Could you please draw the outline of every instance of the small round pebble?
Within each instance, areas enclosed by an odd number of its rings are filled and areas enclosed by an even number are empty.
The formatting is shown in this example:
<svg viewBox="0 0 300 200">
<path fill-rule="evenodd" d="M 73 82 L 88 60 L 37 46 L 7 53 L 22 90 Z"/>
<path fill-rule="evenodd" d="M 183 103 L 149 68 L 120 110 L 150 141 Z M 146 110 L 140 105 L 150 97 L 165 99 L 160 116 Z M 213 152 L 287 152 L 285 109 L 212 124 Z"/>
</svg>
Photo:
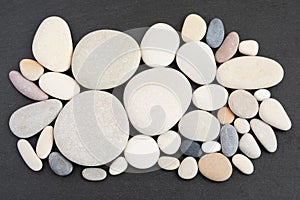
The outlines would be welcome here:
<svg viewBox="0 0 300 200">
<path fill-rule="evenodd" d="M 181 144 L 181 145 L 180 149 L 182 153 L 188 156 L 195 157 L 200 157 L 202 154 L 202 152 L 199 144 L 198 143 L 191 140 L 183 140 Z"/>
<path fill-rule="evenodd" d="M 187 180 L 192 179 L 197 175 L 198 171 L 197 161 L 192 157 L 186 157 L 181 163 L 178 169 L 178 175 L 183 179 Z"/>
<path fill-rule="evenodd" d="M 179 134 L 177 132 L 173 131 L 168 131 L 160 135 L 157 139 L 157 141 L 158 145 L 162 152 L 163 152 L 170 155 L 176 153 L 180 147 L 181 143 L 181 138 Z"/>
<path fill-rule="evenodd" d="M 232 157 L 232 162 L 236 168 L 237 168 L 243 173 L 249 175 L 253 173 L 254 171 L 254 166 L 251 160 L 245 156 L 241 154 L 237 154 Z"/>
<path fill-rule="evenodd" d="M 62 156 L 60 153 L 56 152 L 52 152 L 49 156 L 48 159 L 49 165 L 52 171 L 56 174 L 60 176 L 66 176 L 70 174 L 73 170 L 73 167 L 72 163 Z"/>
<path fill-rule="evenodd" d="M 236 118 L 238 119 L 235 119 L 234 123 L 234 127 L 235 127 L 238 133 L 243 134 L 248 133 L 250 130 L 250 126 L 249 122 L 245 119 L 241 118 Z"/>
<path fill-rule="evenodd" d="M 206 141 L 208 142 L 204 142 L 201 147 L 202 151 L 206 153 L 213 153 L 217 152 L 221 150 L 221 146 L 220 143 L 219 143 L 215 141 Z"/>
<path fill-rule="evenodd" d="M 179 160 L 177 158 L 168 156 L 163 156 L 159 158 L 158 163 L 158 164 L 162 169 L 167 170 L 174 170 L 178 168 L 180 164 Z"/>
<path fill-rule="evenodd" d="M 260 89 L 256 91 L 255 90 L 254 96 L 258 101 L 262 101 L 270 98 L 271 96 L 271 94 L 269 90 L 265 89 Z"/>
<path fill-rule="evenodd" d="M 34 60 L 30 59 L 22 59 L 19 64 L 20 70 L 23 76 L 29 80 L 31 81 L 35 81 L 39 79 L 40 77 L 44 72 L 44 68 L 39 63 Z"/>
<path fill-rule="evenodd" d="M 122 157 L 118 157 L 116 160 L 115 159 L 112 163 L 109 168 L 109 173 L 112 175 L 118 175 L 126 171 L 126 170 L 128 166 L 128 164 L 125 158 L 121 156 Z"/>
<path fill-rule="evenodd" d="M 222 107 L 222 108 L 218 110 L 217 115 L 217 117 L 220 123 L 223 124 L 227 124 L 232 123 L 235 117 L 235 116 L 231 110 L 229 109 L 231 108 L 226 107 Z"/>
<path fill-rule="evenodd" d="M 107 176 L 107 175 L 106 171 L 100 168 L 86 168 L 82 170 L 82 174 L 83 178 L 89 181 L 100 181 L 104 180 Z"/>
<path fill-rule="evenodd" d="M 256 56 L 258 52 L 259 48 L 259 45 L 257 41 L 253 40 L 243 40 L 245 41 L 241 41 L 239 45 L 239 52 L 242 54 L 252 56 Z"/>
</svg>

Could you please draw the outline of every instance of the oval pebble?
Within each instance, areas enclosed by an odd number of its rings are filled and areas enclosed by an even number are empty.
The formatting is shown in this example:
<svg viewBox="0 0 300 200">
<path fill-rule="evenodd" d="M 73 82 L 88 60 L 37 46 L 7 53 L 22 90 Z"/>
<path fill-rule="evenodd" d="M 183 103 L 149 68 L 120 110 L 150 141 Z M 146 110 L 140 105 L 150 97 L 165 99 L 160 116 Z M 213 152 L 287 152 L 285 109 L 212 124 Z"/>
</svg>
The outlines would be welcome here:
<svg viewBox="0 0 300 200">
<path fill-rule="evenodd" d="M 258 101 L 262 101 L 270 98 L 271 96 L 271 94 L 269 90 L 265 89 L 260 89 L 256 91 L 255 90 L 254 96 Z"/>
<path fill-rule="evenodd" d="M 180 165 L 180 163 L 178 159 L 174 157 L 167 156 L 163 156 L 159 158 L 158 163 L 158 164 L 162 169 L 167 170 L 173 170 L 177 169 Z"/>
<path fill-rule="evenodd" d="M 33 54 L 36 60 L 42 65 L 46 68 L 52 71 L 59 72 L 64 72 L 70 68 L 72 54 L 73 52 L 73 47 L 71 33 L 68 25 L 61 17 L 52 16 L 47 18 L 41 23 L 36 32 L 33 40 L 32 49 Z"/>
<path fill-rule="evenodd" d="M 184 42 L 196 41 L 200 41 L 205 35 L 206 34 L 207 26 L 205 20 L 200 16 L 196 14 L 191 14 L 187 16 L 183 24 L 181 35 Z"/>
<path fill-rule="evenodd" d="M 100 181 L 104 180 L 107 176 L 107 175 L 106 171 L 100 168 L 86 168 L 82 170 L 82 177 L 87 180 L 90 181 Z"/>
<path fill-rule="evenodd" d="M 116 160 L 115 159 L 112 163 L 109 168 L 109 173 L 112 175 L 118 175 L 126 171 L 126 170 L 128 166 L 128 164 L 125 158 L 121 156 L 122 157 L 118 157 Z"/>
<path fill-rule="evenodd" d="M 182 153 L 188 156 L 195 157 L 200 157 L 202 154 L 202 152 L 199 144 L 198 143 L 191 140 L 183 140 L 181 144 L 180 149 Z"/>
<path fill-rule="evenodd" d="M 241 42 L 240 41 L 239 48 L 239 52 L 242 54 L 250 56 L 256 56 L 258 52 L 259 48 L 259 45 L 257 41 L 253 40 L 245 40 Z"/>
<path fill-rule="evenodd" d="M 241 118 L 236 118 L 238 119 L 235 119 L 234 123 L 234 127 L 235 127 L 238 133 L 244 134 L 249 132 L 250 130 L 250 126 L 249 122 L 245 119 Z"/>
<path fill-rule="evenodd" d="M 243 173 L 249 175 L 253 173 L 254 171 L 254 166 L 251 160 L 249 159 L 245 156 L 241 154 L 237 154 L 232 157 L 232 162 L 236 168 L 240 170 Z"/>
<path fill-rule="evenodd" d="M 213 153 L 217 152 L 221 150 L 221 146 L 220 143 L 219 143 L 215 141 L 206 141 L 208 142 L 204 142 L 201 147 L 202 151 L 206 153 Z"/>
<path fill-rule="evenodd" d="M 72 163 L 62 156 L 60 153 L 56 152 L 51 152 L 48 158 L 49 165 L 52 171 L 56 174 L 60 176 L 65 176 L 69 175 L 73 170 L 73 166 Z"/>
<path fill-rule="evenodd" d="M 235 118 L 235 116 L 231 110 L 229 109 L 231 108 L 226 107 L 222 107 L 222 108 L 218 110 L 217 115 L 217 117 L 220 123 L 223 124 L 229 124 L 233 122 Z"/>
<path fill-rule="evenodd" d="M 183 179 L 187 180 L 192 179 L 197 175 L 198 171 L 197 161 L 192 157 L 186 157 L 181 163 L 178 169 L 178 175 Z"/>
<path fill-rule="evenodd" d="M 24 161 L 27 165 L 28 167 L 34 171 L 40 171 L 42 168 L 43 164 L 39 157 L 36 154 L 33 149 L 31 145 L 28 141 L 24 139 L 20 139 L 17 143 L 17 147 L 20 154 Z"/>
<path fill-rule="evenodd" d="M 206 36 L 206 41 L 208 45 L 212 48 L 218 48 L 222 43 L 224 38 L 225 32 L 224 26 L 222 21 L 218 18 L 213 18 L 209 24 Z"/>
<path fill-rule="evenodd" d="M 53 135 L 53 127 L 51 126 L 46 126 L 41 133 L 38 139 L 36 147 L 36 152 L 39 158 L 44 159 L 49 155 L 52 149 L 53 145 L 54 136 Z"/>
<path fill-rule="evenodd" d="M 157 141 L 158 145 L 162 152 L 163 152 L 170 155 L 176 153 L 180 147 L 181 143 L 181 138 L 179 134 L 177 132 L 173 131 L 168 131 L 158 136 Z"/>
<path fill-rule="evenodd" d="M 222 63 L 227 61 L 233 57 L 236 53 L 238 49 L 239 45 L 239 35 L 235 32 L 230 32 L 227 36 L 222 44 L 217 51 L 215 55 L 216 60 L 218 63 Z"/>
<path fill-rule="evenodd" d="M 39 79 L 40 77 L 44 72 L 44 68 L 39 63 L 34 60 L 30 59 L 22 59 L 19 64 L 20 70 L 23 76 L 27 79 L 31 81 L 35 81 Z"/>
<path fill-rule="evenodd" d="M 246 133 L 240 138 L 239 145 L 239 149 L 247 156 L 252 159 L 256 159 L 260 157 L 261 153 L 260 147 L 258 145 L 256 141 L 252 135 L 248 133 Z"/>
<path fill-rule="evenodd" d="M 220 138 L 222 149 L 223 154 L 228 157 L 229 157 L 233 156 L 236 152 L 238 148 L 239 138 L 236 130 L 233 125 L 227 124 L 221 128 L 220 134 Z"/>
</svg>

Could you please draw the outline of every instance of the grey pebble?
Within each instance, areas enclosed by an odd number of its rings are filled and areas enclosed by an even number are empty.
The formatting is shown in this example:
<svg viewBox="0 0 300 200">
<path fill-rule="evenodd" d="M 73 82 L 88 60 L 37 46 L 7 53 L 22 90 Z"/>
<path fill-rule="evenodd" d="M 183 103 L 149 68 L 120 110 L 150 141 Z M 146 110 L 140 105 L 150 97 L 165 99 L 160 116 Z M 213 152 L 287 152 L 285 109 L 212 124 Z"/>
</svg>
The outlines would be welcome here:
<svg viewBox="0 0 300 200">
<path fill-rule="evenodd" d="M 184 140 L 181 144 L 181 145 L 180 149 L 182 153 L 188 156 L 196 157 L 200 157 L 202 155 L 202 151 L 200 145 L 197 143 L 191 140 Z"/>
<path fill-rule="evenodd" d="M 48 160 L 49 164 L 50 167 L 52 171 L 56 174 L 60 176 L 66 176 L 70 174 L 73 171 L 73 167 L 72 163 L 62 156 L 60 153 L 56 152 L 52 152 L 49 156 Z"/>
<path fill-rule="evenodd" d="M 209 24 L 206 37 L 206 41 L 209 46 L 213 48 L 218 48 L 222 43 L 224 38 L 225 32 L 223 23 L 220 19 L 216 18 L 213 18 Z"/>
<path fill-rule="evenodd" d="M 222 149 L 223 154 L 228 157 L 229 157 L 233 156 L 236 152 L 238 148 L 238 135 L 236 130 L 233 125 L 227 124 L 221 128 L 220 134 L 220 138 Z"/>
</svg>

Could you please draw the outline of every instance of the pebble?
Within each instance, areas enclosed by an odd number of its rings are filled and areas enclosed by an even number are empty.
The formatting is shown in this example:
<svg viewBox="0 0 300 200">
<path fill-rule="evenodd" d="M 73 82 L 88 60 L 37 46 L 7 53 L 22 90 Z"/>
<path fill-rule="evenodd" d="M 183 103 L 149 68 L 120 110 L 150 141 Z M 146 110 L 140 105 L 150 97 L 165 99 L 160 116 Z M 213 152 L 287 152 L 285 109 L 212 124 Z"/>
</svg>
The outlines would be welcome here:
<svg viewBox="0 0 300 200">
<path fill-rule="evenodd" d="M 252 135 L 248 133 L 246 133 L 240 138 L 239 145 L 239 149 L 247 156 L 252 159 L 256 159 L 260 157 L 261 153 L 260 147 L 258 145 L 256 141 Z"/>
<path fill-rule="evenodd" d="M 265 57 L 255 56 L 243 56 L 234 58 L 222 64 L 218 67 L 217 74 L 217 81 L 225 87 L 235 89 L 258 89 L 271 87 L 277 85 L 283 78 L 284 73 L 283 69 L 279 63 L 271 59 Z"/>
<path fill-rule="evenodd" d="M 125 158 L 121 156 L 119 157 L 115 160 L 112 163 L 109 168 L 109 173 L 112 175 L 118 175 L 126 171 L 126 170 L 128 166 L 128 164 Z"/>
<path fill-rule="evenodd" d="M 142 58 L 146 65 L 153 67 L 165 67 L 171 64 L 175 58 L 176 52 L 179 48 L 180 40 L 179 36 L 177 32 L 174 28 L 167 24 L 163 23 L 157 23 L 150 27 L 145 34 L 141 42 L 141 48 Z"/>
<path fill-rule="evenodd" d="M 208 142 L 204 142 L 201 147 L 203 152 L 206 153 L 213 153 L 217 152 L 221 150 L 221 146 L 220 143 L 219 143 L 215 141 L 206 141 Z"/>
<path fill-rule="evenodd" d="M 216 117 L 214 117 L 211 113 L 204 111 L 199 110 L 195 110 L 185 114 L 179 122 L 178 127 L 180 133 L 185 137 L 191 140 L 204 142 L 216 139 L 219 135 L 220 128 L 220 124 Z"/>
<path fill-rule="evenodd" d="M 212 48 L 218 48 L 222 43 L 224 38 L 225 32 L 224 26 L 222 21 L 218 18 L 213 18 L 209 24 L 206 37 L 206 41 L 208 45 Z"/>
<path fill-rule="evenodd" d="M 52 16 L 47 18 L 41 23 L 36 32 L 33 40 L 32 49 L 33 54 L 36 60 L 42 65 L 46 68 L 52 71 L 59 72 L 63 72 L 69 69 L 70 67 L 73 50 L 72 38 L 70 30 L 68 25 L 61 17 Z"/>
<path fill-rule="evenodd" d="M 232 157 L 232 162 L 236 168 L 237 168 L 243 173 L 247 175 L 249 175 L 253 173 L 254 171 L 254 166 L 251 160 L 245 156 L 241 154 L 237 154 Z"/>
<path fill-rule="evenodd" d="M 51 152 L 48 158 L 49 165 L 52 171 L 56 174 L 60 176 L 66 176 L 70 174 L 73 170 L 73 166 L 71 162 L 70 162 L 59 153 L 57 152 Z"/>
<path fill-rule="evenodd" d="M 202 42 L 198 41 L 194 41 L 183 44 L 179 49 L 176 56 L 176 61 L 178 66 L 183 73 L 187 75 L 190 79 L 196 83 L 203 85 L 211 83 L 215 79 L 216 73 L 216 63 L 211 48 L 206 44 Z"/>
<path fill-rule="evenodd" d="M 195 157 L 200 157 L 202 154 L 201 148 L 199 144 L 198 143 L 191 140 L 183 140 L 181 144 L 180 149 L 182 153 L 188 156 Z"/>
<path fill-rule="evenodd" d="M 118 31 L 105 29 L 107 30 L 98 30 L 85 35 L 79 42 L 75 48 L 72 60 L 72 73 L 79 84 L 89 89 L 98 89 L 100 90 L 113 88 L 122 84 L 133 76 L 140 64 L 141 54 L 139 45 L 132 37 L 125 33 Z"/>
<path fill-rule="evenodd" d="M 79 86 L 75 80 L 69 76 L 61 73 L 53 72 L 49 72 L 42 75 L 39 80 L 39 84 L 40 88 L 48 94 L 56 98 L 63 100 L 69 100 L 72 98 L 76 95 L 80 93 L 80 88 Z"/>
<path fill-rule="evenodd" d="M 183 179 L 187 180 L 192 179 L 196 176 L 198 172 L 197 161 L 192 157 L 186 157 L 181 163 L 178 169 L 178 175 Z"/>
<path fill-rule="evenodd" d="M 269 125 L 262 121 L 258 119 L 252 119 L 250 122 L 251 128 L 256 137 L 265 148 L 268 151 L 272 153 L 276 151 L 277 147 L 277 141 L 276 136 L 273 130 Z"/>
<path fill-rule="evenodd" d="M 41 90 L 36 84 L 24 78 L 19 72 L 15 71 L 11 71 L 9 74 L 9 78 L 12 83 L 17 90 L 25 96 L 33 100 L 40 101 L 48 99 L 48 95 Z"/>
<path fill-rule="evenodd" d="M 254 40 L 245 40 L 241 42 L 240 41 L 239 48 L 239 52 L 242 54 L 250 56 L 256 56 L 258 54 L 259 46 L 258 42 Z"/>
<path fill-rule="evenodd" d="M 129 140 L 124 152 L 125 157 L 129 164 L 138 169 L 147 169 L 155 165 L 157 162 L 159 158 L 160 153 L 158 145 L 152 137 L 145 135 L 136 135 Z"/>
<path fill-rule="evenodd" d="M 254 96 L 258 101 L 262 101 L 270 98 L 271 96 L 271 94 L 269 90 L 265 89 L 260 89 L 256 91 L 255 90 Z"/>
<path fill-rule="evenodd" d="M 259 107 L 258 103 L 256 99 L 250 92 L 243 90 L 236 90 L 230 94 L 228 101 L 229 106 L 233 113 L 242 118 L 246 118 L 246 119 L 254 117 L 258 112 Z"/>
<path fill-rule="evenodd" d="M 20 70 L 23 76 L 27 79 L 31 81 L 35 81 L 39 79 L 40 77 L 44 72 L 44 68 L 39 63 L 34 60 L 30 59 L 22 59 L 19 64 Z"/>
<path fill-rule="evenodd" d="M 62 108 L 62 104 L 59 100 L 51 99 L 49 100 L 43 101 L 35 103 L 30 104 L 20 108 L 13 113 L 10 118 L 9 123 L 10 128 L 14 135 L 21 138 L 28 138 L 36 134 L 52 122 L 56 117 Z"/>
<path fill-rule="evenodd" d="M 180 165 L 180 163 L 178 159 L 174 157 L 167 156 L 163 156 L 159 158 L 158 163 L 158 164 L 162 169 L 167 170 L 176 170 Z"/>
<path fill-rule="evenodd" d="M 229 157 L 233 156 L 236 152 L 238 148 L 239 138 L 236 130 L 233 125 L 227 124 L 221 128 L 220 135 L 220 139 L 222 148 L 222 152 L 225 156 Z"/>
<path fill-rule="evenodd" d="M 89 181 L 100 181 L 104 180 L 107 176 L 107 175 L 106 171 L 100 168 L 86 168 L 82 170 L 82 174 L 83 178 Z"/>
<path fill-rule="evenodd" d="M 40 171 L 42 168 L 43 164 L 39 157 L 36 154 L 33 149 L 31 145 L 28 141 L 24 139 L 20 139 L 17 143 L 17 147 L 20 154 L 24 161 L 27 165 L 28 167 L 34 171 Z"/>
<path fill-rule="evenodd" d="M 196 41 L 200 41 L 204 37 L 206 33 L 207 27 L 205 20 L 200 16 L 196 14 L 191 14 L 187 16 L 184 22 L 181 33 L 183 41 L 185 42 Z"/>
<path fill-rule="evenodd" d="M 228 95 L 228 91 L 223 87 L 219 85 L 215 84 L 211 84 L 209 85 L 201 86 L 194 91 L 192 99 L 194 105 L 198 108 L 204 110 L 211 111 L 216 110 L 222 107 L 227 103 Z"/>
<path fill-rule="evenodd" d="M 218 153 L 210 153 L 212 154 L 207 154 L 202 157 L 199 161 L 198 164 L 200 172 L 207 178 L 213 181 L 220 182 L 225 181 L 231 177 L 232 173 L 232 166 L 228 158 L 223 155 L 224 154 Z"/>
<path fill-rule="evenodd" d="M 235 116 L 230 109 L 231 108 L 226 107 L 222 107 L 222 108 L 218 110 L 217 115 L 217 117 L 220 123 L 223 124 L 228 124 L 232 123 L 235 117 Z"/>
<path fill-rule="evenodd" d="M 41 133 L 38 139 L 36 146 L 36 152 L 39 158 L 41 159 L 45 159 L 50 153 L 52 149 L 53 145 L 54 136 L 53 135 L 53 127 L 51 126 L 46 126 Z"/>
<path fill-rule="evenodd" d="M 280 102 L 275 99 L 271 98 L 264 100 L 260 105 L 259 111 L 259 115 L 262 120 L 272 126 L 278 129 L 286 131 L 290 129 L 291 129 L 292 125 L 291 121 L 285 110 L 281 104 Z"/>
<path fill-rule="evenodd" d="M 234 32 L 230 32 L 227 36 L 222 44 L 217 51 L 215 55 L 216 60 L 218 63 L 222 63 L 227 61 L 233 57 L 236 53 L 238 49 L 239 45 L 239 37 L 238 33 Z"/>
<path fill-rule="evenodd" d="M 179 134 L 177 132 L 173 131 L 168 131 L 158 136 L 157 141 L 158 145 L 162 152 L 166 153 L 164 154 L 170 154 L 168 155 L 174 154 L 177 152 L 180 147 L 181 143 L 181 138 Z"/>
<path fill-rule="evenodd" d="M 235 119 L 234 123 L 234 127 L 235 127 L 238 133 L 243 134 L 248 133 L 250 130 L 250 126 L 249 122 L 245 119 L 241 118 L 236 118 L 238 119 Z"/>
</svg>

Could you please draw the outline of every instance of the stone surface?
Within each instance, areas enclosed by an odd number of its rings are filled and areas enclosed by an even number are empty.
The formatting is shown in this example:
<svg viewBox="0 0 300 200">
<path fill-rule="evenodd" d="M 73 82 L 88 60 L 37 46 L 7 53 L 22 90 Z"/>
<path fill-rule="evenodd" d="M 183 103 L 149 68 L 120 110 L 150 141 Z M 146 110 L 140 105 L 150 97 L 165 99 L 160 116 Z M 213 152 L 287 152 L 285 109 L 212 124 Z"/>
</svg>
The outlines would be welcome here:
<svg viewBox="0 0 300 200">
<path fill-rule="evenodd" d="M 260 157 L 261 153 L 260 147 L 258 145 L 256 141 L 252 135 L 248 133 L 246 133 L 240 138 L 239 145 L 239 149 L 247 156 L 252 159 L 256 159 Z"/>
<path fill-rule="evenodd" d="M 237 154 L 232 157 L 232 162 L 236 168 L 237 168 L 243 173 L 249 175 L 253 173 L 254 171 L 254 166 L 251 160 L 249 159 L 245 156 L 241 154 Z"/>
<path fill-rule="evenodd" d="M 250 130 L 250 126 L 249 122 L 245 119 L 241 118 L 236 118 L 238 119 L 235 119 L 234 123 L 234 127 L 235 127 L 238 133 L 244 134 L 249 132 Z"/>
<path fill-rule="evenodd" d="M 80 88 L 76 81 L 74 79 L 67 75 L 61 73 L 53 72 L 49 72 L 42 75 L 39 80 L 39 84 L 40 88 L 48 94 L 56 98 L 63 100 L 69 100 L 79 93 L 80 92 Z"/>
<path fill-rule="evenodd" d="M 44 68 L 39 63 L 34 60 L 30 59 L 22 59 L 19 64 L 20 70 L 23 76 L 27 79 L 31 81 L 35 81 L 39 79 L 40 77 L 44 72 Z"/>
<path fill-rule="evenodd" d="M 196 41 L 200 41 L 204 37 L 206 33 L 207 27 L 205 20 L 200 16 L 196 14 L 191 14 L 186 17 L 182 28 L 181 35 L 184 42 Z"/>
<path fill-rule="evenodd" d="M 53 145 L 54 136 L 53 135 L 53 127 L 51 126 L 46 126 L 41 133 L 38 139 L 36 146 L 36 152 L 39 158 L 44 159 L 49 155 L 52 149 Z"/>
<path fill-rule="evenodd" d="M 36 32 L 33 40 L 32 49 L 33 54 L 36 60 L 42 65 L 46 68 L 52 71 L 59 72 L 64 72 L 70 68 L 72 54 L 73 52 L 73 47 L 71 33 L 68 25 L 61 17 L 52 16 L 47 18 L 41 23 Z"/>
<path fill-rule="evenodd" d="M 199 144 L 198 143 L 191 140 L 183 140 L 181 144 L 180 149 L 182 153 L 188 156 L 195 157 L 200 157 L 202 154 L 202 152 Z"/>
<path fill-rule="evenodd" d="M 227 61 L 233 57 L 236 53 L 238 49 L 239 45 L 239 37 L 238 33 L 234 32 L 230 32 L 227 36 L 222 44 L 217 51 L 215 55 L 216 60 L 218 63 L 222 63 Z"/>
<path fill-rule="evenodd" d="M 185 137 L 191 140 L 200 141 L 204 142 L 216 139 L 218 137 L 220 129 L 220 124 L 216 117 L 215 118 L 212 114 L 205 111 L 197 110 L 185 114 L 179 122 L 178 127 L 180 133 Z"/>
<path fill-rule="evenodd" d="M 253 40 L 243 40 L 245 41 L 241 41 L 239 45 L 239 52 L 245 55 L 254 56 L 256 56 L 258 52 L 259 48 L 259 45 L 257 41 Z"/>
<path fill-rule="evenodd" d="M 160 149 L 160 150 L 166 154 L 170 154 L 168 155 L 174 154 L 177 152 L 180 147 L 181 143 L 181 138 L 179 134 L 177 132 L 173 131 L 168 131 L 162 134 L 157 138 L 157 142 Z"/>
<path fill-rule="evenodd" d="M 259 107 L 258 103 L 256 99 L 252 94 L 247 91 L 243 90 L 236 90 L 229 95 L 228 104 L 233 113 L 242 118 L 246 118 L 246 119 L 254 117 L 258 112 Z"/>
<path fill-rule="evenodd" d="M 53 152 L 49 155 L 48 159 L 49 165 L 52 171 L 56 174 L 60 176 L 66 176 L 70 174 L 73 170 L 73 166 L 71 162 L 70 162 L 59 153 L 57 152 Z"/>
<path fill-rule="evenodd" d="M 220 123 L 223 124 L 228 124 L 232 123 L 235 118 L 235 116 L 231 110 L 229 110 L 231 109 L 227 107 L 223 107 L 219 109 L 217 113 L 217 117 Z"/>
<path fill-rule="evenodd" d="M 236 130 L 233 125 L 227 124 L 221 128 L 220 134 L 220 138 L 222 149 L 223 154 L 228 157 L 229 157 L 233 156 L 236 152 L 238 148 L 239 138 Z"/>
<path fill-rule="evenodd" d="M 265 89 L 260 89 L 256 91 L 255 90 L 254 96 L 258 101 L 262 101 L 270 98 L 271 96 L 271 94 L 269 90 Z"/>
<path fill-rule="evenodd" d="M 150 27 L 146 32 L 141 42 L 141 48 L 142 58 L 145 64 L 151 67 L 164 67 L 170 65 L 173 61 L 175 57 L 177 51 L 179 47 L 180 41 L 179 35 L 175 29 L 169 25 L 164 23 L 157 23 Z"/>
<path fill-rule="evenodd" d="M 177 169 L 180 165 L 180 163 L 178 159 L 174 157 L 167 156 L 163 156 L 159 158 L 158 163 L 158 164 L 162 169 L 167 170 L 173 170 Z"/>
<path fill-rule="evenodd" d="M 41 90 L 36 84 L 24 78 L 19 72 L 15 71 L 11 71 L 9 74 L 9 78 L 12 83 L 17 90 L 25 96 L 33 100 L 40 101 L 48 99 L 48 95 Z"/>
<path fill-rule="evenodd" d="M 87 180 L 90 181 L 100 181 L 104 180 L 107 176 L 107 175 L 106 171 L 100 168 L 86 168 L 82 170 L 82 177 Z"/>
<path fill-rule="evenodd" d="M 122 157 L 118 157 L 116 160 L 115 159 L 112 163 L 109 168 L 109 173 L 112 175 L 118 175 L 126 171 L 126 170 L 128 166 L 128 164 L 125 158 L 121 156 Z"/>
<path fill-rule="evenodd" d="M 206 153 L 213 153 L 217 152 L 221 150 L 221 146 L 220 143 L 219 143 L 215 141 L 206 141 L 208 142 L 204 142 L 201 147 L 202 151 Z"/>
<path fill-rule="evenodd" d="M 290 129 L 291 129 L 292 125 L 291 121 L 285 110 L 279 101 L 275 100 L 277 99 L 270 98 L 265 100 L 260 104 L 259 113 L 260 118 L 265 122 L 278 129 L 286 131 Z"/>
<path fill-rule="evenodd" d="M 222 43 L 224 38 L 225 32 L 224 26 L 222 21 L 220 19 L 216 18 L 213 18 L 209 24 L 206 36 L 206 41 L 208 45 L 212 48 L 218 48 Z"/>
<path fill-rule="evenodd" d="M 45 127 L 51 123 L 56 117 L 62 108 L 62 104 L 59 100 L 51 99 L 49 100 L 43 101 L 35 103 L 30 104 L 26 106 L 20 108 L 13 113 L 10 118 L 9 123 L 10 128 L 14 135 L 21 138 L 27 138 L 33 136 L 39 132 Z"/>
<path fill-rule="evenodd" d="M 27 165 L 28 167 L 34 171 L 40 171 L 42 168 L 43 164 L 42 162 L 36 154 L 33 149 L 31 145 L 28 141 L 24 139 L 20 139 L 17 144 L 17 147 L 20 154 L 24 161 Z"/>
<path fill-rule="evenodd" d="M 183 179 L 187 180 L 192 179 L 196 176 L 198 172 L 197 161 L 192 157 L 186 157 L 181 163 L 178 169 L 178 175 Z"/>
<path fill-rule="evenodd" d="M 236 89 L 258 89 L 271 87 L 277 85 L 283 78 L 284 73 L 283 69 L 279 63 L 271 59 L 265 57 L 255 56 L 242 56 L 240 57 L 234 58 L 224 63 L 218 68 L 217 73 L 217 81 L 222 85 L 229 88 Z"/>
</svg>

